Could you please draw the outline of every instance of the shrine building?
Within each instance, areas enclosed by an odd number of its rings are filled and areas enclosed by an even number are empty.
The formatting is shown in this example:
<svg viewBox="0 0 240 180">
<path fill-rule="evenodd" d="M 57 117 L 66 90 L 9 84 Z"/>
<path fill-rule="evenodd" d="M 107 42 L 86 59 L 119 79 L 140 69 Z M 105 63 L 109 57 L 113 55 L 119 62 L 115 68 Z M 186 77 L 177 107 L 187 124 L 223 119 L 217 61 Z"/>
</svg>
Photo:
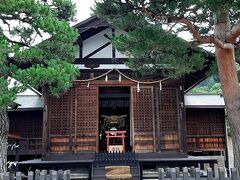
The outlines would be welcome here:
<svg viewBox="0 0 240 180">
<path fill-rule="evenodd" d="M 128 58 L 113 47 L 109 39 L 113 35 L 120 33 L 106 22 L 94 16 L 74 26 L 79 32 L 79 38 L 75 45 L 78 49 L 74 65 L 80 69 L 81 75 L 73 82 L 73 86 L 59 98 L 44 94 L 44 98 L 39 95 L 34 95 L 37 100 L 43 102 L 40 108 L 28 107 L 9 111 L 10 121 L 10 134 L 19 136 L 11 141 L 17 140 L 20 145 L 17 155 L 22 162 L 19 166 L 37 165 L 54 167 L 63 163 L 87 165 L 91 166 L 97 155 L 104 152 L 112 154 L 134 152 L 135 159 L 141 168 L 146 165 L 167 166 L 198 166 L 208 162 L 211 167 L 218 161 L 211 156 L 224 156 L 226 152 L 226 139 L 224 102 L 220 96 L 201 96 L 187 95 L 187 92 L 207 77 L 206 72 L 208 67 L 179 79 L 170 79 L 158 74 L 143 76 L 127 67 L 124 62 Z M 9 158 L 14 159 L 15 151 L 9 152 Z M 22 161 L 34 158 L 38 161 Z M 207 55 L 210 62 L 214 57 Z M 214 98 L 209 101 L 202 101 L 210 98 Z M 27 101 L 34 100 L 28 97 Z"/>
</svg>

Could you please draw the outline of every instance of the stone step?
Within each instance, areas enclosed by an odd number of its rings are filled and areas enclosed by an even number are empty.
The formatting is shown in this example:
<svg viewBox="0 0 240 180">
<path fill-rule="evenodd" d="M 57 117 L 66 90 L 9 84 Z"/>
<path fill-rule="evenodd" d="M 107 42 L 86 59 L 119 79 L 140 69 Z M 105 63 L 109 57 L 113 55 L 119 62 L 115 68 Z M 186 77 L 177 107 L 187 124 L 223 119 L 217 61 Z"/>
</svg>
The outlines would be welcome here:
<svg viewBox="0 0 240 180">
<path fill-rule="evenodd" d="M 127 176 L 125 177 L 131 176 L 131 179 L 134 180 L 138 180 L 140 179 L 139 175 L 139 171 L 138 167 L 122 166 L 110 166 L 106 167 L 95 167 L 93 168 L 92 177 L 93 180 L 106 180 L 106 173 L 108 173 L 109 178 L 110 176 L 114 176 L 114 173 L 116 173 L 116 176 L 125 174 Z M 109 171 L 111 175 L 109 176 Z"/>
</svg>

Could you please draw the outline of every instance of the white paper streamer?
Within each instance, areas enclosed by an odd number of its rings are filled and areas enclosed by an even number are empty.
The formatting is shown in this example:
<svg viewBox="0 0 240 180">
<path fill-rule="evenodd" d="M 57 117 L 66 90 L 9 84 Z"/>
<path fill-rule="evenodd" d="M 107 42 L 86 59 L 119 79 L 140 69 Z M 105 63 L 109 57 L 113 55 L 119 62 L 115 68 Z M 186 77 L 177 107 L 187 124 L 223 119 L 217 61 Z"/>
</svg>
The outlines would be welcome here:
<svg viewBox="0 0 240 180">
<path fill-rule="evenodd" d="M 137 92 L 140 92 L 140 83 L 138 81 L 137 86 Z"/>
<path fill-rule="evenodd" d="M 119 82 L 121 82 L 121 74 L 119 74 Z"/>
<path fill-rule="evenodd" d="M 108 80 L 108 76 L 106 74 L 105 79 L 106 83 Z"/>
<path fill-rule="evenodd" d="M 160 80 L 159 84 L 159 88 L 161 92 L 162 90 L 162 84 Z"/>
<path fill-rule="evenodd" d="M 87 87 L 88 89 L 90 86 L 90 82 L 88 82 Z"/>
</svg>

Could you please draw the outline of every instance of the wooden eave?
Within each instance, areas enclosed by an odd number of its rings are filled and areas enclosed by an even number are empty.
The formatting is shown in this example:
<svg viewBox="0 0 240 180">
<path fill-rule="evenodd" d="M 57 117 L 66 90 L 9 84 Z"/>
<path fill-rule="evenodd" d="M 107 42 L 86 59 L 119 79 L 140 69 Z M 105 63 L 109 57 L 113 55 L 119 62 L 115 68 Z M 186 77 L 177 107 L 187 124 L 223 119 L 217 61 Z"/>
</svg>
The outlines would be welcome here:
<svg viewBox="0 0 240 180">
<path fill-rule="evenodd" d="M 104 20 L 100 19 L 96 16 L 95 15 L 73 26 L 74 28 L 78 29 L 80 36 L 80 40 L 84 40 L 96 34 L 109 27 L 111 25 Z"/>
<path fill-rule="evenodd" d="M 97 28 L 103 26 L 109 26 L 109 24 L 104 20 L 102 20 L 95 15 L 94 15 L 83 21 L 82 21 L 75 25 L 73 27 L 78 29 L 80 33 L 81 33 L 88 30 L 88 29 L 93 28 Z"/>
<path fill-rule="evenodd" d="M 76 58 L 75 60 L 75 64 L 86 64 L 84 65 L 93 64 L 124 64 L 124 61 L 126 61 L 126 58 L 114 58 L 116 59 L 110 58 Z"/>
</svg>

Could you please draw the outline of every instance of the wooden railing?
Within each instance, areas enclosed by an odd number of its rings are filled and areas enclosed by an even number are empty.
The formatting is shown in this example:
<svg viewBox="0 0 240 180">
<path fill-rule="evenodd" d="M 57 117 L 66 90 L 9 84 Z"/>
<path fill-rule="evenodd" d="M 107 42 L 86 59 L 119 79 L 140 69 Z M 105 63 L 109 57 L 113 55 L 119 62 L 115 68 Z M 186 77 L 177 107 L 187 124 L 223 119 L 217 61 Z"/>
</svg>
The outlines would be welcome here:
<svg viewBox="0 0 240 180">
<path fill-rule="evenodd" d="M 3 180 L 10 180 L 14 179 L 19 180 L 25 179 L 30 180 L 64 180 L 70 180 L 70 170 L 64 170 L 66 171 L 61 170 L 57 171 L 53 170 L 50 170 L 49 173 L 45 170 L 39 171 L 41 170 L 36 170 L 35 172 L 31 171 L 26 175 L 25 176 L 22 172 L 18 172 L 15 174 L 10 174 L 9 172 L 5 172 L 3 175 Z"/>
<path fill-rule="evenodd" d="M 101 152 L 99 153 L 95 153 L 94 165 L 96 166 L 101 165 L 105 166 L 106 165 L 137 165 L 136 156 L 135 152 Z"/>
<path fill-rule="evenodd" d="M 23 138 L 25 139 L 17 140 L 8 140 L 8 143 L 10 147 L 8 149 L 8 153 L 9 155 L 13 154 L 17 154 L 16 153 L 17 150 L 19 154 L 32 154 L 41 153 L 42 147 L 42 138 Z M 11 145 L 15 145 L 13 144 L 18 145 L 18 147 L 17 149 L 13 149 L 12 150 Z"/>
<path fill-rule="evenodd" d="M 218 174 L 213 175 L 215 174 L 214 173 L 211 168 L 208 168 L 206 174 L 203 174 L 200 170 L 199 168 L 183 168 L 182 172 L 178 169 L 180 168 L 166 168 L 165 170 L 161 168 L 159 168 L 157 173 L 153 174 L 143 173 L 142 178 L 143 179 L 150 179 L 169 180 L 240 180 L 238 173 L 236 168 L 232 168 L 231 171 L 231 176 L 227 177 L 224 168 L 219 168 L 218 170 Z"/>
</svg>

